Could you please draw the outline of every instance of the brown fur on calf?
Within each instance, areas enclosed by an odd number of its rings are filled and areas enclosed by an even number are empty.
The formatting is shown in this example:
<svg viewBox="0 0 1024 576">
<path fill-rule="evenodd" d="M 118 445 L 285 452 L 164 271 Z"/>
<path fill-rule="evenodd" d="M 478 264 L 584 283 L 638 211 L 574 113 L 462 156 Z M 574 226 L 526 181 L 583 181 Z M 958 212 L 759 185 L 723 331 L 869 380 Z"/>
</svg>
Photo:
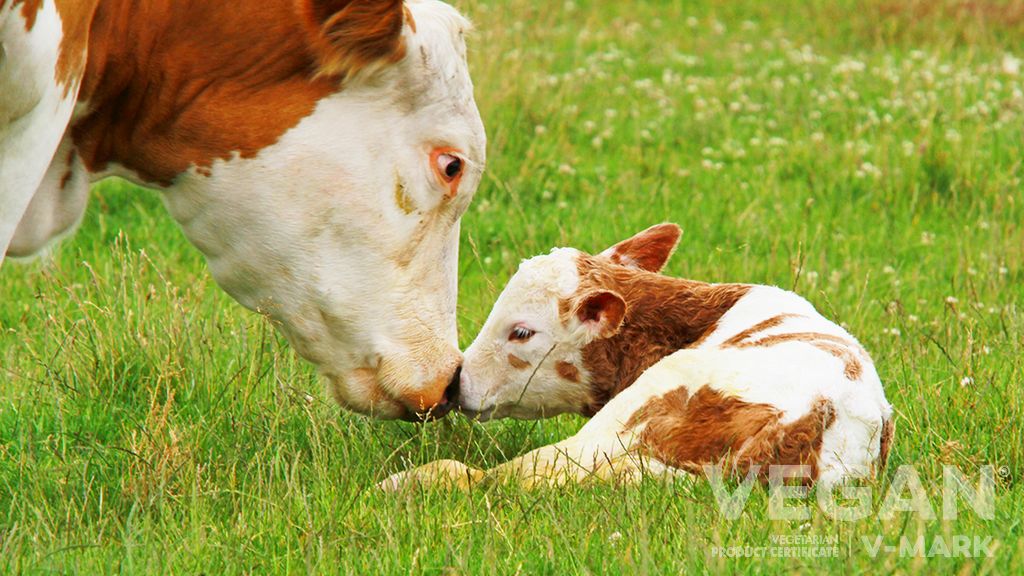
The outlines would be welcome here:
<svg viewBox="0 0 1024 576">
<path fill-rule="evenodd" d="M 751 466 L 761 465 L 758 475 L 763 482 L 768 479 L 769 465 L 806 465 L 811 469 L 807 481 L 812 482 L 818 477 L 818 460 L 824 432 L 836 420 L 832 402 L 821 397 L 807 414 L 787 425 L 780 422 L 782 412 L 768 404 L 752 403 L 728 396 L 705 386 L 690 396 L 686 388 L 682 387 L 647 402 L 626 424 L 627 429 L 645 424 L 640 434 L 641 449 L 663 463 L 695 473 L 703 473 L 703 465 L 724 463 L 726 474 L 745 475 Z"/>
</svg>

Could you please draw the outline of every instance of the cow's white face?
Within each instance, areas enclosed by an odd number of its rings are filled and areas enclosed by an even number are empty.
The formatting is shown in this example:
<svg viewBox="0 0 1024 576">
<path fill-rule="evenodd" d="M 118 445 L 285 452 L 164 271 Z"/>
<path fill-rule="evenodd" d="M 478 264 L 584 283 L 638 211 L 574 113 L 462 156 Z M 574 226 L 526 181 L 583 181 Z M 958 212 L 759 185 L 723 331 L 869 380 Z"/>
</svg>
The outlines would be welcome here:
<svg viewBox="0 0 1024 576">
<path fill-rule="evenodd" d="M 318 365 L 337 401 L 351 409 L 381 417 L 408 417 L 446 403 L 445 391 L 462 364 L 456 338 L 456 286 L 460 218 L 476 191 L 485 163 L 485 133 L 473 97 L 462 35 L 468 24 L 453 9 L 437 1 L 407 2 L 415 28 L 404 27 L 405 57 L 398 62 L 348 80 L 343 89 L 319 102 L 313 113 L 253 158 L 215 162 L 209 172 L 184 174 L 164 198 L 191 241 L 202 250 L 217 281 L 240 302 L 271 317 L 301 355 Z"/>
</svg>

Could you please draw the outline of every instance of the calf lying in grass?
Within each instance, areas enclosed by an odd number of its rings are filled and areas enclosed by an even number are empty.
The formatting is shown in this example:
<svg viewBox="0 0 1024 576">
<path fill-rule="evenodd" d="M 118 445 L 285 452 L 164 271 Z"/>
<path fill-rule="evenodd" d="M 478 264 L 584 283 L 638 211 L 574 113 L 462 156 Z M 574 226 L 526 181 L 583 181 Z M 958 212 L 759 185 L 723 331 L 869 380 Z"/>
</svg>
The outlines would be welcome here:
<svg viewBox="0 0 1024 576">
<path fill-rule="evenodd" d="M 574 249 L 557 249 L 524 262 L 500 296 L 478 337 L 466 352 L 458 400 L 463 412 L 483 419 L 502 417 L 536 418 L 572 411 L 594 417 L 574 436 L 484 472 L 445 459 L 388 478 L 381 486 L 393 489 L 410 482 L 467 485 L 489 478 L 548 484 L 596 478 L 636 479 L 642 475 L 704 471 L 704 465 L 722 465 L 725 474 L 745 475 L 756 465 L 763 480 L 772 464 L 804 465 L 805 481 L 832 484 L 847 477 L 863 477 L 884 466 L 893 433 L 892 411 L 868 354 L 847 331 L 821 316 L 807 300 L 776 287 L 738 284 L 712 284 L 668 277 L 658 273 L 676 246 L 681 232 L 674 224 L 657 225 L 593 257 Z"/>
</svg>

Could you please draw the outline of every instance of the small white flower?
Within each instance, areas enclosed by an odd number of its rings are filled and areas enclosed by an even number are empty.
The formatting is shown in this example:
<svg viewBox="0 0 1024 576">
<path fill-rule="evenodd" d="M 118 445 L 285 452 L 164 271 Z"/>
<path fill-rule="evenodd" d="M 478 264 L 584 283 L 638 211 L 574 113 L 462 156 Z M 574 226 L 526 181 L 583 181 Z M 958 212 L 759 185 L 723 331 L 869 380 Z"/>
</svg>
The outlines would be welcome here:
<svg viewBox="0 0 1024 576">
<path fill-rule="evenodd" d="M 1015 76 L 1020 73 L 1021 61 L 1013 55 L 1008 53 L 1004 55 L 1001 64 L 1001 68 L 1004 74 Z"/>
<path fill-rule="evenodd" d="M 608 536 L 608 541 L 611 542 L 616 542 L 622 539 L 622 535 L 619 531 L 615 531 Z"/>
<path fill-rule="evenodd" d="M 920 241 L 922 245 L 931 245 L 934 243 L 935 235 L 930 232 L 925 231 L 921 233 Z"/>
<path fill-rule="evenodd" d="M 575 174 L 575 169 L 569 164 L 564 163 L 559 165 L 558 169 L 558 173 L 568 175 Z"/>
<path fill-rule="evenodd" d="M 956 297 L 952 296 L 947 296 L 944 300 L 946 304 L 953 305 L 957 303 L 958 303 L 958 299 Z"/>
<path fill-rule="evenodd" d="M 951 128 L 946 130 L 945 134 L 945 138 L 948 142 L 955 143 L 961 141 L 961 134 L 955 129 Z"/>
<path fill-rule="evenodd" d="M 547 130 L 546 126 L 542 125 L 536 125 L 534 129 L 535 134 L 539 136 L 544 134 L 548 131 Z"/>
<path fill-rule="evenodd" d="M 968 376 L 966 376 L 960 380 L 960 386 L 962 387 L 966 387 L 974 384 L 974 379 Z"/>
</svg>

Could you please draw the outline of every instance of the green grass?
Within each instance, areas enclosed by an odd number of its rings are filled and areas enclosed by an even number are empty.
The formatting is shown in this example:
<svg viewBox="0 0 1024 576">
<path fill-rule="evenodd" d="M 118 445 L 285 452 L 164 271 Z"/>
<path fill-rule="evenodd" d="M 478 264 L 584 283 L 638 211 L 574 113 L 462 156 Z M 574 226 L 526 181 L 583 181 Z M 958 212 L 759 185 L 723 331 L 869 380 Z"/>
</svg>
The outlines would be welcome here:
<svg viewBox="0 0 1024 576">
<path fill-rule="evenodd" d="M 264 320 L 243 310 L 217 288 L 154 194 L 114 180 L 97 185 L 81 231 L 46 261 L 0 269 L 0 573 L 453 573 L 904 572 L 1012 573 L 1024 571 L 1022 386 L 1024 379 L 1024 197 L 1021 193 L 1023 78 L 1003 70 L 1004 54 L 1020 49 L 1024 35 L 1017 2 L 735 1 L 574 3 L 513 1 L 458 3 L 477 23 L 470 54 L 478 100 L 491 140 L 487 175 L 463 224 L 460 309 L 461 342 L 468 344 L 518 260 L 563 244 L 596 251 L 653 223 L 674 220 L 687 232 L 666 273 L 705 280 L 769 283 L 797 290 L 851 330 L 872 353 L 898 416 L 895 450 L 874 502 L 900 464 L 916 465 L 938 511 L 943 463 L 974 473 L 982 463 L 998 469 L 995 518 L 984 520 L 966 509 L 957 520 L 922 521 L 913 515 L 837 523 L 815 509 L 809 521 L 770 521 L 762 488 L 735 521 L 722 518 L 707 484 L 645 482 L 637 487 L 589 486 L 531 492 L 500 485 L 463 494 L 427 491 L 385 496 L 371 487 L 387 474 L 443 456 L 485 467 L 572 434 L 583 422 L 574 416 L 534 422 L 471 423 L 458 416 L 429 426 L 373 421 L 341 411 L 324 395 L 311 367 L 301 362 Z M 912 558 L 883 552 L 873 559 L 859 538 L 883 536 L 886 545 L 921 535 L 992 537 L 996 554 L 985 558 Z M 724 559 L 713 556 L 713 546 L 764 546 L 790 534 L 839 537 L 839 558 Z"/>
</svg>

